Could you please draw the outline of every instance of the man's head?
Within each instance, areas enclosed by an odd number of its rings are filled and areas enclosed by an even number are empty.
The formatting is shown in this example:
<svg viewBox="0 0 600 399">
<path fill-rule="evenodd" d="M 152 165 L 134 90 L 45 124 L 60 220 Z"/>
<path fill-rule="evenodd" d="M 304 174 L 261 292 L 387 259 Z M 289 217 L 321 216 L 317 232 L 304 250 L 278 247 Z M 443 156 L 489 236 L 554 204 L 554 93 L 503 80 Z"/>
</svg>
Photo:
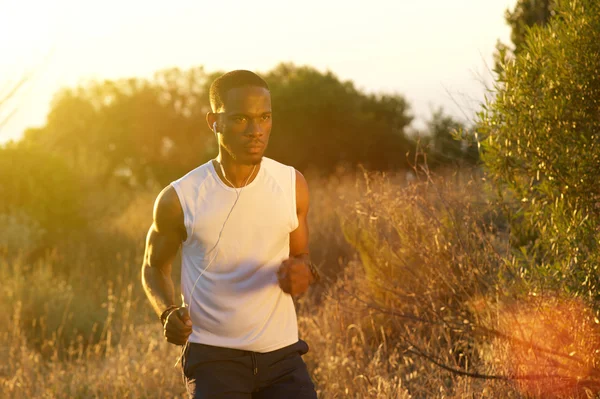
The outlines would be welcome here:
<svg viewBox="0 0 600 399">
<path fill-rule="evenodd" d="M 272 123 L 271 97 L 267 83 L 257 75 L 252 72 L 243 70 L 237 70 L 222 75 L 213 82 L 210 88 L 210 100 L 212 111 L 207 114 L 207 120 L 209 127 L 217 133 L 220 149 L 225 150 L 232 159 L 239 163 L 246 164 L 255 164 L 259 163 L 268 144 Z"/>
</svg>

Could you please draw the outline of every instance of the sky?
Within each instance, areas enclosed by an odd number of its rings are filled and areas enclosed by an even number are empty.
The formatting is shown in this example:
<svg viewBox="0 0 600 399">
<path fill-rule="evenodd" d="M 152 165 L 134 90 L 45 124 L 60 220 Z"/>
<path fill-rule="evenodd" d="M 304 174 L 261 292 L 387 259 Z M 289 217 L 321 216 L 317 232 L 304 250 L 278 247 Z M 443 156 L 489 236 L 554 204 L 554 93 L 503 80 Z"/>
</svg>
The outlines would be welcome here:
<svg viewBox="0 0 600 399">
<path fill-rule="evenodd" d="M 505 9 L 514 7 L 516 0 L 339 0 L 304 0 L 300 2 L 287 2 L 279 0 L 176 0 L 171 2 L 150 0 L 105 0 L 101 2 L 64 0 L 45 1 L 19 0 L 0 0 L 0 121 L 11 115 L 7 123 L 0 127 L 0 143 L 19 137 L 26 127 L 43 126 L 54 94 L 63 87 L 73 87 L 86 81 L 132 77 L 150 77 L 158 70 L 174 67 L 184 69 L 203 65 L 207 71 L 241 69 L 266 72 L 281 62 L 291 62 L 333 72 L 342 80 L 352 80 L 358 88 L 370 93 L 396 93 L 405 96 L 411 105 L 415 129 L 421 129 L 433 110 L 442 107 L 449 114 L 464 121 L 471 119 L 484 97 L 486 87 L 492 84 L 492 56 L 497 39 L 509 44 L 510 30 L 504 20 Z M 10 101 L 2 103 L 2 98 L 15 83 L 28 74 L 33 75 Z"/>
</svg>

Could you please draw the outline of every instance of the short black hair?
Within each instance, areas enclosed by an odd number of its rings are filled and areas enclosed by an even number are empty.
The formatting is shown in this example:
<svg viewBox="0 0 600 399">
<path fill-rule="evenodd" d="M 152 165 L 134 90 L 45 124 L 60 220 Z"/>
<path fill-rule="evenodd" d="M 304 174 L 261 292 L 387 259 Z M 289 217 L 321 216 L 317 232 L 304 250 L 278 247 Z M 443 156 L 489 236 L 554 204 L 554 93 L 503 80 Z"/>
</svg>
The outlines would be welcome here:
<svg viewBox="0 0 600 399">
<path fill-rule="evenodd" d="M 230 89 L 252 86 L 261 87 L 269 90 L 268 84 L 263 79 L 253 72 L 246 70 L 234 70 L 219 77 L 211 84 L 209 93 L 210 103 L 213 112 L 218 112 L 224 105 L 224 99 Z"/>
</svg>

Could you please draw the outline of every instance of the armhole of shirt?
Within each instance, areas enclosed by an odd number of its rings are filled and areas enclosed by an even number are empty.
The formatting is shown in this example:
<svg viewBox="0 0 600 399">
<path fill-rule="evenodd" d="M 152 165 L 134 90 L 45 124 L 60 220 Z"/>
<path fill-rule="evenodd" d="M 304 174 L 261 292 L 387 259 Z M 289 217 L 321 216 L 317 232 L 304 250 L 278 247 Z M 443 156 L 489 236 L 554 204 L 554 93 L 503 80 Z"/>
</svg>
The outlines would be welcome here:
<svg viewBox="0 0 600 399">
<path fill-rule="evenodd" d="M 186 232 L 186 240 L 182 242 L 183 246 L 189 243 L 193 234 L 193 220 L 191 220 L 191 214 L 188 207 L 182 190 L 178 182 L 176 181 L 171 183 L 171 185 L 175 190 L 181 206 L 183 211 L 184 219 L 184 225 Z"/>
<path fill-rule="evenodd" d="M 292 214 L 292 226 L 291 231 L 294 231 L 299 225 L 297 210 L 296 193 L 296 171 L 294 167 L 290 167 L 291 173 L 291 180 Z"/>
</svg>

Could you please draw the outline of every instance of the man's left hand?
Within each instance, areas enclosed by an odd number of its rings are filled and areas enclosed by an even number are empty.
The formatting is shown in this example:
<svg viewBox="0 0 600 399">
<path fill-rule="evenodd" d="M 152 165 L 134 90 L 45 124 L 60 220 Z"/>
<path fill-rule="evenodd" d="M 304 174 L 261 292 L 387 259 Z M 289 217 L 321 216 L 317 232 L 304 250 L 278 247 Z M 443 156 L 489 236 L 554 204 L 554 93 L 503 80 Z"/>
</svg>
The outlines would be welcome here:
<svg viewBox="0 0 600 399">
<path fill-rule="evenodd" d="M 291 257 L 283 261 L 277 272 L 279 283 L 279 285 L 283 291 L 293 296 L 299 295 L 307 291 L 309 286 L 314 280 L 314 278 L 308 265 L 303 260 L 293 257 Z"/>
</svg>

